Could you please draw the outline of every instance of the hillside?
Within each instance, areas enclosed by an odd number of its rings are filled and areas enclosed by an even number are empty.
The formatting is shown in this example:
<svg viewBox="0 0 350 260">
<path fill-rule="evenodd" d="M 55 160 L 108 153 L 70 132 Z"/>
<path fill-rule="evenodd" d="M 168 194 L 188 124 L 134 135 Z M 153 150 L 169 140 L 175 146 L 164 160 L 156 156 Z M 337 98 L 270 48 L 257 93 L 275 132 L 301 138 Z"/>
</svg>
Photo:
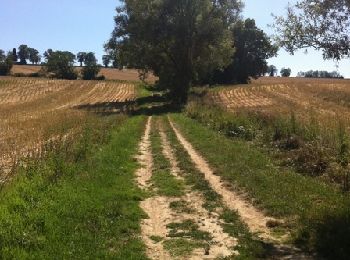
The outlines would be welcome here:
<svg viewBox="0 0 350 260">
<path fill-rule="evenodd" d="M 120 80 L 135 81 L 139 81 L 139 76 L 137 70 L 130 69 L 126 69 L 122 70 L 111 68 L 101 68 L 100 74 L 98 75 L 103 75 L 109 80 Z M 11 71 L 12 74 L 21 73 L 25 74 L 36 73 L 40 71 L 41 67 L 42 66 L 26 65 L 14 65 Z M 147 80 L 152 83 L 157 79 L 153 76 L 151 74 Z M 76 67 L 78 71 L 82 68 Z"/>
</svg>

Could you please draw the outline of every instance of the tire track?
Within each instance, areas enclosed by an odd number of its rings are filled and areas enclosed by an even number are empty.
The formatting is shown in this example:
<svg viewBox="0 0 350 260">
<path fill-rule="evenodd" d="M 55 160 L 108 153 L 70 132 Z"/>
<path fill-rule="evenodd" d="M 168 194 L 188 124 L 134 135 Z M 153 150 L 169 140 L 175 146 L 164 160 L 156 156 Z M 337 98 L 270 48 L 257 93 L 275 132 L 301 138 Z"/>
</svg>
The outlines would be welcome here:
<svg viewBox="0 0 350 260">
<path fill-rule="evenodd" d="M 269 221 L 281 221 L 270 217 L 265 216 L 264 214 L 233 191 L 226 188 L 224 183 L 219 176 L 215 175 L 208 164 L 204 159 L 183 136 L 179 130 L 175 126 L 168 116 L 168 120 L 178 140 L 187 152 L 197 169 L 204 174 L 205 178 L 209 183 L 214 191 L 221 195 L 224 203 L 229 209 L 237 211 L 241 218 L 246 224 L 252 233 L 256 233 L 260 239 L 261 239 L 271 246 L 270 259 L 279 259 L 286 260 L 290 259 L 303 260 L 321 259 L 318 256 L 305 254 L 299 249 L 292 246 L 283 244 L 284 237 L 281 239 L 275 237 L 267 227 Z"/>
<path fill-rule="evenodd" d="M 178 129 L 174 126 L 173 122 L 169 119 L 170 124 L 178 139 L 190 156 L 195 165 L 198 170 L 204 174 L 206 179 L 210 184 L 214 191 L 221 195 L 226 206 L 232 210 L 236 210 L 247 225 L 252 233 L 258 233 L 261 238 L 269 240 L 277 240 L 272 235 L 270 231 L 267 227 L 267 223 L 270 221 L 274 221 L 275 219 L 266 216 L 261 212 L 241 198 L 238 194 L 226 188 L 220 177 L 214 174 L 207 162 L 204 159 L 183 136 Z"/>
<path fill-rule="evenodd" d="M 193 214 L 183 214 L 182 219 L 192 219 L 199 222 L 201 231 L 208 232 L 212 237 L 212 241 L 208 247 L 207 252 L 203 252 L 203 250 L 195 250 L 187 259 L 216 259 L 222 257 L 231 257 L 238 254 L 238 252 L 232 249 L 237 245 L 237 239 L 232 237 L 223 230 L 219 216 L 218 212 L 208 212 L 203 206 L 205 202 L 202 196 L 199 192 L 195 192 L 191 190 L 191 187 L 187 187 L 186 195 L 182 198 L 189 206 L 193 210 Z M 178 165 L 177 159 L 174 153 L 163 127 L 160 127 L 160 135 L 163 149 L 163 153 L 170 163 L 171 167 L 171 172 L 175 177 L 184 180 L 181 176 L 182 172 Z"/>
<path fill-rule="evenodd" d="M 166 224 L 167 225 L 170 214 L 169 202 L 163 197 L 150 197 L 140 203 L 141 208 L 145 211 L 149 218 L 142 221 L 141 226 L 141 235 L 146 247 L 147 254 L 150 259 L 165 260 L 170 259 L 170 255 L 164 248 L 162 243 L 157 243 L 150 238 L 153 236 L 159 237 L 164 240 L 167 234 Z M 153 159 L 151 149 L 151 143 L 150 138 L 152 123 L 152 117 L 149 117 L 146 126 L 145 132 L 139 145 L 139 151 L 140 153 L 137 159 L 141 166 L 137 172 L 136 171 L 137 180 L 139 187 L 147 191 L 150 187 L 149 182 L 152 176 L 153 164 Z"/>
</svg>

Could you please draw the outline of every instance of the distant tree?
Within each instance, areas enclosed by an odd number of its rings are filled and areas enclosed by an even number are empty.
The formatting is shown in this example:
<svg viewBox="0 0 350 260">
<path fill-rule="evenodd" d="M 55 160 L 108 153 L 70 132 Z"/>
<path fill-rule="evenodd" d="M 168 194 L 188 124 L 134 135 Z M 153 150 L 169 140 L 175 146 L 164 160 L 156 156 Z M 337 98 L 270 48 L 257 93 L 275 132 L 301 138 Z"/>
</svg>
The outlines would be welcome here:
<svg viewBox="0 0 350 260">
<path fill-rule="evenodd" d="M 291 73 L 291 69 L 289 68 L 282 68 L 280 72 L 281 76 L 284 77 L 290 77 Z"/>
<path fill-rule="evenodd" d="M 10 74 L 13 64 L 13 59 L 12 54 L 10 51 L 6 56 L 3 50 L 0 50 L 0 75 L 2 76 Z"/>
<path fill-rule="evenodd" d="M 48 51 L 46 58 L 47 56 L 47 61 L 45 65 L 45 70 L 49 73 L 53 75 L 55 77 L 61 79 L 68 79 L 72 80 L 77 78 L 77 74 L 74 69 L 74 67 L 75 55 L 69 52 L 65 51 L 52 51 L 49 53 Z"/>
<path fill-rule="evenodd" d="M 79 63 L 80 61 L 80 67 L 82 67 L 84 62 L 85 62 L 85 60 L 87 53 L 85 52 L 79 52 L 77 55 L 77 59 Z"/>
<path fill-rule="evenodd" d="M 117 8 L 117 14 L 115 18 L 115 27 L 110 40 L 105 47 L 108 52 L 112 51 L 117 52 L 119 66 L 127 65 L 145 71 L 152 70 L 155 75 L 159 77 L 159 85 L 170 90 L 170 95 L 174 103 L 181 104 L 186 103 L 190 86 L 198 80 L 217 69 L 222 69 L 230 63 L 234 50 L 232 43 L 232 34 L 229 30 L 234 22 L 238 20 L 242 7 L 242 2 L 238 0 L 222 0 L 218 1 L 210 0 L 175 0 L 159 0 L 155 1 L 141 0 L 123 0 L 121 6 Z"/>
<path fill-rule="evenodd" d="M 275 17 L 275 27 L 280 45 L 286 48 L 286 50 L 293 54 L 298 49 L 311 47 L 323 51 L 323 55 L 325 59 L 334 59 L 339 60 L 350 56 L 350 0 L 300 0 L 295 4 L 288 7 L 286 17 Z"/>
<path fill-rule="evenodd" d="M 298 75 L 298 77 L 315 78 L 336 78 L 340 79 L 344 78 L 339 72 L 335 71 L 331 72 L 325 71 L 321 71 L 317 70 L 315 71 L 312 70 L 304 72 L 299 72 Z"/>
<path fill-rule="evenodd" d="M 267 73 L 268 73 L 270 77 L 275 77 L 273 76 L 277 75 L 277 71 L 278 71 L 276 67 L 277 66 L 272 65 L 268 66 L 267 71 Z"/>
<path fill-rule="evenodd" d="M 0 49 L 0 61 L 1 61 L 5 60 L 6 56 L 4 51 Z"/>
<path fill-rule="evenodd" d="M 276 56 L 278 48 L 272 44 L 268 36 L 261 30 L 257 27 L 254 19 L 247 19 L 244 21 L 239 21 L 233 26 L 232 33 L 234 41 L 233 47 L 235 48 L 235 52 L 232 58 L 231 64 L 222 71 L 215 71 L 212 83 L 226 84 L 229 83 L 247 83 L 251 77 L 254 78 L 265 74 L 267 70 L 267 59 Z"/>
<path fill-rule="evenodd" d="M 29 56 L 29 61 L 33 64 L 38 64 L 41 60 L 41 56 L 39 55 L 39 51 L 33 48 L 28 48 Z"/>
<path fill-rule="evenodd" d="M 18 59 L 17 52 L 16 48 L 13 48 L 12 55 L 14 64 L 15 63 L 17 63 Z"/>
<path fill-rule="evenodd" d="M 48 50 L 44 52 L 43 57 L 44 55 L 46 62 L 48 60 L 50 56 L 53 52 L 53 50 L 52 49 L 48 49 Z"/>
<path fill-rule="evenodd" d="M 18 54 L 18 56 L 20 60 L 20 64 L 23 65 L 27 64 L 27 59 L 29 59 L 29 49 L 27 45 L 20 45 L 18 49 L 19 49 Z"/>
<path fill-rule="evenodd" d="M 82 69 L 81 73 L 84 80 L 91 80 L 96 79 L 97 76 L 100 70 L 100 66 L 97 64 L 97 60 L 94 53 L 90 52 L 88 53 L 86 53 L 84 62 L 85 66 Z"/>
<path fill-rule="evenodd" d="M 111 62 L 111 56 L 109 55 L 103 55 L 102 57 L 103 65 L 107 68 Z"/>
</svg>

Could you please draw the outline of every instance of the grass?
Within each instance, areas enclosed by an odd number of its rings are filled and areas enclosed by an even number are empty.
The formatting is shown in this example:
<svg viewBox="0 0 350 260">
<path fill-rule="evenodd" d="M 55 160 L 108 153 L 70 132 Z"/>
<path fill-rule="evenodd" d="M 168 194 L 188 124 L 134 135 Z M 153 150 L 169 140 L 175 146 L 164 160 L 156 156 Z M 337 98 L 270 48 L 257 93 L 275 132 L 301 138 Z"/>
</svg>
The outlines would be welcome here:
<svg viewBox="0 0 350 260">
<path fill-rule="evenodd" d="M 300 175 L 290 170 L 282 170 L 276 166 L 271 158 L 249 143 L 238 139 L 231 139 L 196 122 L 180 114 L 175 114 L 171 117 L 191 143 L 201 152 L 218 174 L 235 187 L 247 193 L 253 200 L 256 206 L 264 209 L 271 215 L 288 219 L 295 237 L 295 241 L 309 248 L 318 250 L 326 256 L 330 255 L 337 256 L 340 260 L 349 255 L 349 242 L 350 232 L 348 223 L 350 219 L 349 205 L 349 197 L 335 188 L 313 178 Z M 333 230 L 339 236 L 330 235 Z M 330 223 L 331 219 L 336 221 Z"/>
<path fill-rule="evenodd" d="M 183 181 L 178 179 L 173 175 L 171 173 L 171 168 L 170 163 L 167 158 L 163 155 L 162 149 L 163 150 L 159 133 L 159 131 L 156 127 L 152 127 L 151 139 L 153 159 L 154 159 L 154 167 L 152 177 L 151 179 L 155 186 L 159 195 L 171 197 L 179 197 L 184 195 L 184 185 Z M 157 121 L 156 117 L 153 121 Z M 159 123 L 158 121 L 153 124 Z"/>
<path fill-rule="evenodd" d="M 168 251 L 169 251 L 171 255 L 175 257 L 184 256 L 190 255 L 195 249 L 203 247 L 203 243 L 201 242 L 189 240 L 188 239 L 178 238 L 179 239 L 175 239 L 164 241 L 164 248 Z"/>
<path fill-rule="evenodd" d="M 88 146 L 90 150 L 82 157 L 78 155 L 82 152 L 79 140 L 70 147 L 64 146 L 50 155 L 26 168 L 19 169 L 16 179 L 2 190 L 0 202 L 0 259 L 70 259 L 75 258 L 88 259 L 146 259 L 144 246 L 139 237 L 140 233 L 139 223 L 144 214 L 139 207 L 139 201 L 145 196 L 134 184 L 134 173 L 138 166 L 133 157 L 137 150 L 137 145 L 142 134 L 144 125 L 144 118 L 140 117 L 129 119 L 122 117 L 113 117 L 113 123 L 118 125 L 106 138 L 89 138 L 90 142 Z M 95 128 L 92 136 L 98 136 L 98 132 Z M 108 124 L 103 126 L 108 129 Z"/>
<path fill-rule="evenodd" d="M 190 208 L 190 204 L 183 200 L 178 200 L 176 201 L 172 201 L 169 206 L 170 208 L 178 213 L 185 213 L 190 214 L 194 212 L 194 210 Z"/>
</svg>

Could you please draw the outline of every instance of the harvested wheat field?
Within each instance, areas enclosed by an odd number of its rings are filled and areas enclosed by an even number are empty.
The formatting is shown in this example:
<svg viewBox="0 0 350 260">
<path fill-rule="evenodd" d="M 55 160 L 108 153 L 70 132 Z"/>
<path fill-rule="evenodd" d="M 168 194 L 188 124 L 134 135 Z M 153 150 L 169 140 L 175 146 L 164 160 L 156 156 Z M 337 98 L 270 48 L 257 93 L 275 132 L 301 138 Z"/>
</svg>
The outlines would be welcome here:
<svg viewBox="0 0 350 260">
<path fill-rule="evenodd" d="M 136 81 L 140 81 L 138 71 L 133 69 L 125 69 L 121 70 L 112 68 L 101 68 L 101 72 L 100 70 L 99 76 L 104 76 L 109 80 L 115 80 Z M 12 74 L 20 74 L 29 75 L 33 73 L 38 73 L 43 68 L 39 65 L 40 66 L 34 65 L 14 65 L 11 71 Z M 157 78 L 151 74 L 149 74 L 147 79 L 145 80 L 150 83 L 154 83 L 155 82 Z M 82 67 L 76 67 L 77 70 L 80 71 Z"/>
<path fill-rule="evenodd" d="M 73 81 L 23 78 L 14 78 L 6 77 L 0 79 L 0 167 L 3 171 L 7 172 L 12 165 L 17 162 L 19 158 L 41 154 L 44 146 L 46 142 L 58 139 L 65 139 L 73 135 L 81 129 L 85 122 L 93 114 L 110 114 L 118 112 L 125 109 L 127 105 L 132 103 L 135 98 L 135 88 L 133 84 L 125 83 L 90 81 Z"/>
<path fill-rule="evenodd" d="M 261 114 L 265 116 L 273 116 L 290 117 L 293 113 L 301 122 L 309 122 L 311 121 L 318 122 L 326 128 L 333 128 L 340 122 L 350 127 L 350 80 L 328 79 L 279 78 L 262 78 L 251 82 L 253 84 L 228 87 L 212 90 L 208 96 L 211 101 L 230 111 L 246 111 Z"/>
</svg>

